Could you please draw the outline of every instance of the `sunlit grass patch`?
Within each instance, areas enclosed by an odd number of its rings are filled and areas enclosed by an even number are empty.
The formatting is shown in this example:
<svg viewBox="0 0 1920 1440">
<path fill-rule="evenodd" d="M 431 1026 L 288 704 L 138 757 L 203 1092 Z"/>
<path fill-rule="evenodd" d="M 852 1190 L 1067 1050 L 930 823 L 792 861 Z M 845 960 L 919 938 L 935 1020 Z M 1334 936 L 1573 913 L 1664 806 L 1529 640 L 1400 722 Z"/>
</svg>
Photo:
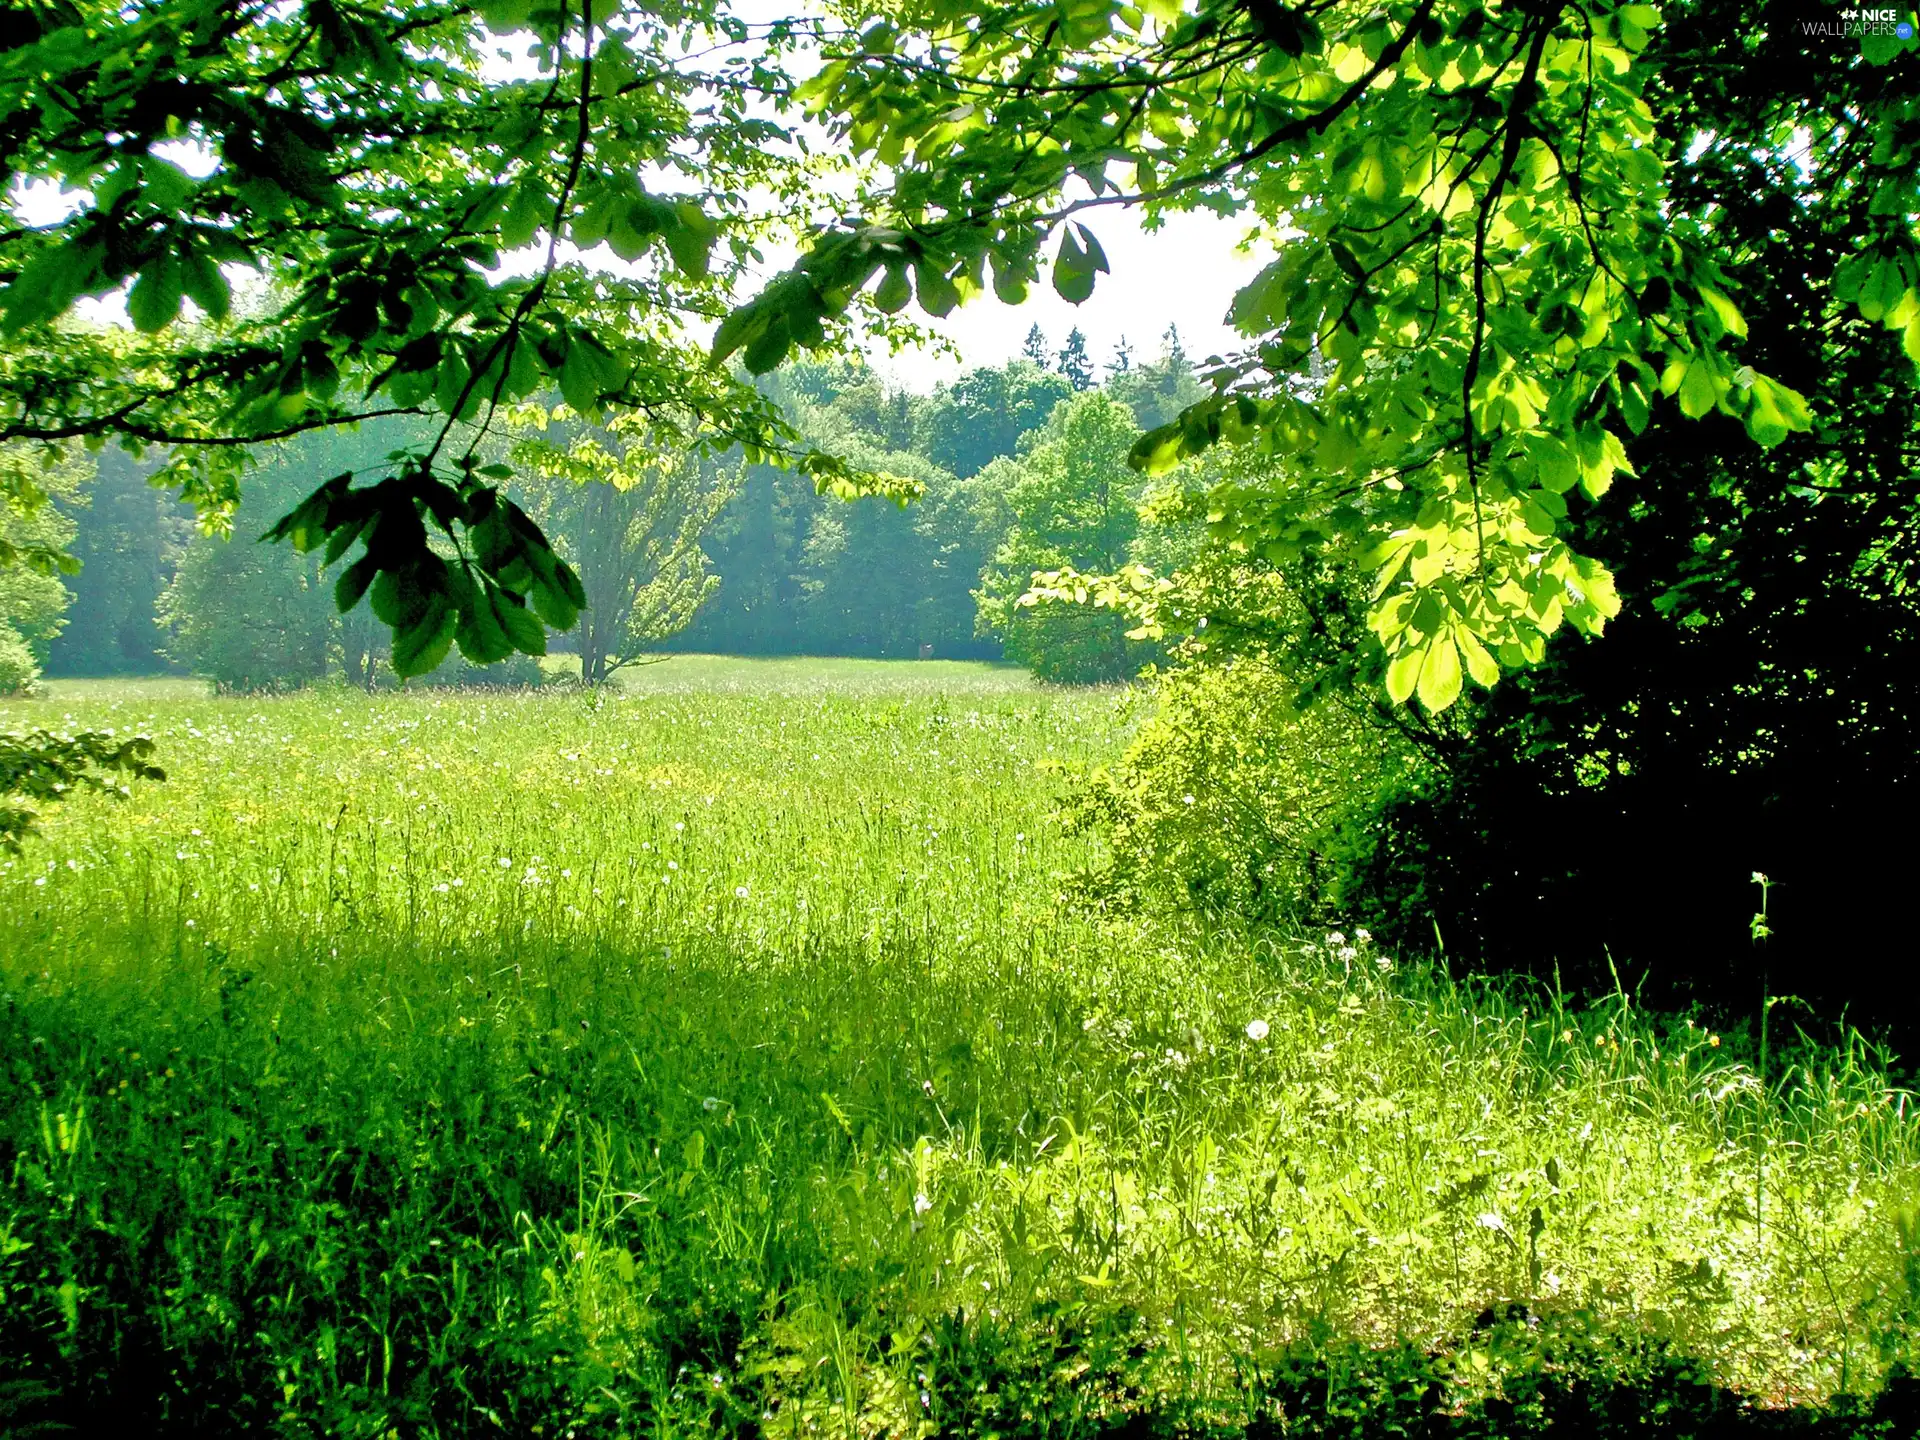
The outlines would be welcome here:
<svg viewBox="0 0 1920 1440">
<path fill-rule="evenodd" d="M 1087 916 L 1060 897 L 1095 848 L 1050 820 L 1060 771 L 1113 756 L 1138 703 L 1124 692 L 1037 690 L 987 668 L 769 666 L 688 658 L 617 694 L 314 694 L 262 702 L 107 690 L 0 708 L 0 725 L 48 714 L 153 733 L 172 777 L 122 804 L 77 799 L 20 860 L 0 861 L 0 1043 L 9 1081 L 0 1129 L 4 1362 L 162 1426 L 237 1416 L 343 1434 L 547 1426 L 913 1433 L 935 1426 L 1079 1428 L 1175 1401 L 1220 1420 L 1249 1402 L 1246 1376 L 1326 1337 L 1467 1358 L 1480 1317 L 1505 1305 L 1671 1346 L 1717 1378 L 1778 1404 L 1870 1389 L 1912 1349 L 1920 1262 L 1915 1126 L 1907 1099 L 1862 1052 L 1811 1058 L 1764 1089 L 1717 1033 L 1614 1005 L 1583 1011 L 1471 992 L 1381 954 L 1359 934 L 1278 941 Z"/>
</svg>

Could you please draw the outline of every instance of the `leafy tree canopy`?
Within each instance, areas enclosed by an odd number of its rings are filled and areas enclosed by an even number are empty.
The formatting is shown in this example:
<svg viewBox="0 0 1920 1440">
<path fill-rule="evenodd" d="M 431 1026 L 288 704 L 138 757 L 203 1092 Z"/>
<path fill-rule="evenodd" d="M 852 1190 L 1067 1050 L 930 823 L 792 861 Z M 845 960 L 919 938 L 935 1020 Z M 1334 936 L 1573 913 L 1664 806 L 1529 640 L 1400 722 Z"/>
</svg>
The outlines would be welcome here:
<svg viewBox="0 0 1920 1440">
<path fill-rule="evenodd" d="M 711 353 L 764 373 L 798 346 L 826 345 L 857 298 L 886 315 L 916 301 L 935 317 L 986 288 L 1017 302 L 1042 278 L 1079 303 L 1109 266 L 1094 229 L 1103 206 L 1241 213 L 1280 250 L 1233 310 L 1250 347 L 1214 370 L 1212 394 L 1140 440 L 1135 463 L 1159 472 L 1226 438 L 1272 458 L 1257 480 L 1222 484 L 1210 502 L 1217 542 L 1274 561 L 1310 549 L 1351 554 L 1374 572 L 1370 617 L 1392 695 L 1442 709 L 1472 680 L 1535 661 L 1561 625 L 1594 633 L 1619 607 L 1608 566 L 1570 543 L 1569 517 L 1629 471 L 1623 441 L 1669 401 L 1689 418 L 1722 412 L 1765 447 L 1812 423 L 1802 394 L 1746 363 L 1729 246 L 1711 223 L 1668 204 L 1675 140 L 1651 122 L 1645 50 L 1663 14 L 1646 3 L 1396 0 L 1384 5 L 1089 1 L 849 8 L 854 22 L 745 21 L 716 0 L 656 9 L 528 0 L 262 3 L 41 1 L 8 11 L 0 83 L 6 183 L 55 182 L 74 203 L 66 218 L 0 232 L 0 440 L 116 439 L 170 447 L 168 477 L 215 519 L 231 509 L 246 445 L 387 412 L 430 415 L 436 438 L 314 493 L 273 533 L 347 565 L 339 594 L 393 625 L 396 669 L 429 670 L 455 642 L 475 660 L 544 647 L 543 625 L 571 625 L 584 599 L 577 576 L 499 487 L 482 442 L 495 408 L 554 388 L 583 416 L 636 409 L 697 445 L 785 458 L 826 488 L 859 489 L 859 475 L 795 439 L 760 395 L 691 351 L 687 322 L 723 315 Z M 1762 142 L 1783 157 L 1806 145 L 1846 148 L 1869 215 L 1835 281 L 1850 305 L 1920 354 L 1913 41 L 1875 34 L 1846 67 L 1830 126 L 1782 116 Z M 797 102 L 872 165 L 795 268 L 730 312 L 731 285 L 766 233 L 819 204 L 818 164 L 770 106 Z M 75 301 L 124 288 L 134 332 L 75 324 Z M 1748 44 L 1767 44 L 1769 18 L 1739 19 Z M 233 282 L 250 266 L 264 282 L 237 302 Z"/>
<path fill-rule="evenodd" d="M 1570 543 L 1569 518 L 1632 472 L 1624 442 L 1668 404 L 1690 419 L 1721 413 L 1766 448 L 1813 423 L 1803 394 L 1745 363 L 1746 325 L 1728 275 L 1739 259 L 1710 220 L 1670 206 L 1666 175 L 1680 142 L 1653 124 L 1644 51 L 1663 14 L 1651 4 L 1402 0 L 1373 4 L 966 4 L 940 0 L 870 25 L 800 91 L 812 113 L 885 171 L 859 198 L 861 221 L 821 234 L 802 263 L 721 326 L 715 350 L 764 369 L 822 303 L 877 278 L 883 307 L 903 307 L 912 294 L 935 316 L 986 287 L 1015 303 L 1045 274 L 1063 298 L 1084 302 L 1108 265 L 1094 230 L 1102 207 L 1204 208 L 1247 216 L 1280 254 L 1238 297 L 1232 316 L 1251 344 L 1212 372 L 1213 393 L 1138 442 L 1134 462 L 1158 473 L 1226 439 L 1255 447 L 1271 461 L 1253 479 L 1221 483 L 1209 501 L 1216 542 L 1272 564 L 1308 550 L 1349 555 L 1371 572 L 1369 627 L 1387 654 L 1386 690 L 1439 711 L 1457 700 L 1465 677 L 1491 687 L 1504 669 L 1537 662 L 1560 627 L 1597 633 L 1620 605 L 1608 566 Z M 1835 102 L 1809 138 L 1806 115 L 1777 114 L 1757 139 L 1782 160 L 1804 146 L 1844 148 L 1869 204 L 1835 284 L 1863 319 L 1898 330 L 1910 358 L 1920 359 L 1914 41 L 1870 35 L 1842 68 Z M 1159 587 L 1136 579 L 1113 587 L 1157 626 Z M 1771 17 L 1724 17 L 1750 48 L 1767 45 Z"/>
<path fill-rule="evenodd" d="M 705 361 L 686 328 L 722 311 L 731 277 L 807 192 L 812 166 L 781 124 L 755 115 L 755 102 L 785 93 L 782 65 L 801 33 L 791 22 L 749 25 L 712 0 L 661 8 L 530 0 L 256 3 L 30 0 L 0 20 L 0 185 L 58 185 L 71 203 L 65 218 L 0 231 L 0 441 L 109 440 L 171 448 L 166 478 L 217 522 L 231 513 L 247 446 L 382 415 L 428 415 L 432 438 L 363 475 L 344 472 L 307 499 L 272 533 L 333 562 L 361 549 L 340 580 L 343 605 L 365 596 L 394 633 L 393 664 L 404 675 L 433 669 L 455 642 L 474 661 L 544 648 L 544 624 L 566 629 L 586 601 L 577 577 L 523 512 L 503 497 L 481 443 L 497 407 L 555 389 L 578 414 L 638 410 L 694 447 L 740 446 L 796 464 L 823 486 L 858 488 L 857 476 L 801 445 L 754 390 Z M 76 324 L 74 303 L 126 287 L 132 330 Z M 790 312 L 784 334 L 816 342 L 822 332 Z M 248 269 L 261 281 L 235 296 Z"/>
</svg>

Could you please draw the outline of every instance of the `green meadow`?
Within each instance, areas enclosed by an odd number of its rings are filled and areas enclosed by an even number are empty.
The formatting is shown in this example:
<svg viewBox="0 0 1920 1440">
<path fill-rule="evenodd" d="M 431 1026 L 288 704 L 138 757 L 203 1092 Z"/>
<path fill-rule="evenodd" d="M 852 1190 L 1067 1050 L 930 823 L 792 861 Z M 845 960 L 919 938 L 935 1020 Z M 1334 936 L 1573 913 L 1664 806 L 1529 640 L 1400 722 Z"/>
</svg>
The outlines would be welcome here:
<svg viewBox="0 0 1920 1440">
<path fill-rule="evenodd" d="M 1420 1413 L 1527 1435 L 1527 1410 L 1486 1408 L 1578 1355 L 1614 1376 L 1666 1375 L 1778 1414 L 1864 1415 L 1894 1369 L 1920 1357 L 1920 1121 L 1869 1048 L 1777 1052 L 1763 1083 L 1750 1047 L 1695 1020 L 1464 983 L 1349 931 L 1247 933 L 1089 908 L 1074 884 L 1101 852 L 1052 818 L 1078 776 L 1119 756 L 1143 703 L 1127 689 L 1056 689 L 987 665 L 683 658 L 633 671 L 618 690 L 207 698 L 185 683 L 54 682 L 46 699 L 0 704 L 0 725 L 150 733 L 169 779 L 56 807 L 21 855 L 0 860 L 0 1429 L 311 1436 L 622 1435 L 1434 1434 L 1345 1423 L 1317 1378 L 1392 1361 L 1429 1391 Z"/>
</svg>

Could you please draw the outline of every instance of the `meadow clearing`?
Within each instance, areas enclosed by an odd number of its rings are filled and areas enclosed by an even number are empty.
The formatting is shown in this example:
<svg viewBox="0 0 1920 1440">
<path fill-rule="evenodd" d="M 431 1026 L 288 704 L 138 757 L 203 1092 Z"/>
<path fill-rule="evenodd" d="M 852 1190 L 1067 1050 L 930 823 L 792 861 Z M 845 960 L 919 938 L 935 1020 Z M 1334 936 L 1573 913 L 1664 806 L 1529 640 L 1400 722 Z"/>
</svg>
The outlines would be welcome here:
<svg viewBox="0 0 1920 1440">
<path fill-rule="evenodd" d="M 986 665 L 683 658 L 630 673 L 619 690 L 209 698 L 184 682 L 55 682 L 47 699 L 0 703 L 0 725 L 149 732 L 170 775 L 120 803 L 80 796 L 0 871 L 0 1430 L 46 1421 L 131 1434 L 1093 1434 L 1159 1414 L 1190 1427 L 1289 1423 L 1275 1383 L 1308 1347 L 1414 1345 L 1466 1396 L 1496 1392 L 1569 1326 L 1630 1336 L 1772 1406 L 1869 1395 L 1920 1347 L 1920 1122 L 1864 1048 L 1779 1061 L 1764 1087 L 1736 1042 L 1693 1022 L 1469 986 L 1379 952 L 1362 932 L 1250 935 L 1157 916 L 1099 916 L 1072 902 L 1072 877 L 1100 852 L 1050 818 L 1072 776 L 1118 755 L 1143 701 L 1125 689 L 1051 689 Z"/>
</svg>

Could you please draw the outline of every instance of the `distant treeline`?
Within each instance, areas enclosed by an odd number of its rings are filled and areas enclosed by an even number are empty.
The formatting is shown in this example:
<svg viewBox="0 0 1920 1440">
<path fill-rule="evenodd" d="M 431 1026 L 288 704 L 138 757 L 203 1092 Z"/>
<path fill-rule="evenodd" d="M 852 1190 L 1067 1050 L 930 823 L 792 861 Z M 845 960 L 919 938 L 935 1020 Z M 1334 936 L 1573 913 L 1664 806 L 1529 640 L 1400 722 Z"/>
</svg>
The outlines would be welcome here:
<svg viewBox="0 0 1920 1440">
<path fill-rule="evenodd" d="M 798 473 L 729 456 L 678 467 L 641 502 L 582 504 L 578 498 L 593 457 L 634 455 L 635 447 L 594 431 L 569 466 L 517 466 L 512 489 L 579 567 L 636 571 L 586 577 L 606 613 L 555 648 L 583 650 L 590 671 L 603 675 L 641 649 L 773 654 L 1016 659 L 1057 680 L 1117 679 L 1150 657 L 1113 615 L 1014 607 L 1035 569 L 1112 569 L 1135 555 L 1141 482 L 1124 464 L 1129 444 L 1203 393 L 1173 329 L 1155 358 L 1137 364 L 1123 342 L 1099 375 L 1078 330 L 1055 352 L 1036 326 L 1018 360 L 973 370 L 923 396 L 898 389 L 864 365 L 798 363 L 769 378 L 765 386 L 806 439 L 863 467 L 916 479 L 925 495 L 907 507 L 823 497 Z M 0 646 L 13 645 L 21 676 L 0 676 L 0 690 L 29 683 L 34 667 L 56 677 L 193 672 L 231 689 L 284 689 L 331 678 L 372 685 L 383 676 L 384 631 L 361 610 L 341 617 L 332 604 L 332 575 L 286 547 L 253 542 L 312 486 L 344 469 L 377 473 L 389 453 L 421 440 L 403 420 L 322 441 L 301 440 L 263 452 L 247 478 L 230 540 L 199 533 L 189 509 L 147 483 L 163 456 L 137 461 L 117 449 L 74 460 L 41 527 L 82 564 L 77 572 L 0 591 Z M 515 681 L 539 678 L 532 664 L 508 662 L 490 676 Z M 644 530 L 690 537 L 670 557 Z M 439 679 L 482 679 L 454 655 Z M 646 587 L 672 595 L 647 606 Z"/>
</svg>

